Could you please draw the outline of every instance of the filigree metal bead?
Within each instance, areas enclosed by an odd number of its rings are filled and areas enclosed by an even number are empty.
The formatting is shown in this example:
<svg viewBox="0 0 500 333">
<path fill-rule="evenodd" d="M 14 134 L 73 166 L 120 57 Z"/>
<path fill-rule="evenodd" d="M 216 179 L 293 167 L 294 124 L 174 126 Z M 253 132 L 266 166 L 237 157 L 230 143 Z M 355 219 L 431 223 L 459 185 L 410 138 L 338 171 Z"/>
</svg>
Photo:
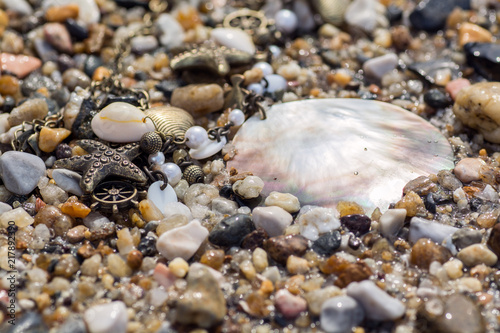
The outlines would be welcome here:
<svg viewBox="0 0 500 333">
<path fill-rule="evenodd" d="M 204 175 L 203 171 L 200 166 L 196 165 L 189 165 L 184 171 L 183 175 L 190 185 L 196 183 L 202 183 L 204 179 Z"/>
<path fill-rule="evenodd" d="M 162 147 L 163 143 L 161 136 L 156 132 L 146 132 L 141 138 L 139 143 L 140 143 L 141 150 L 147 154 L 154 154 L 160 151 Z"/>
</svg>

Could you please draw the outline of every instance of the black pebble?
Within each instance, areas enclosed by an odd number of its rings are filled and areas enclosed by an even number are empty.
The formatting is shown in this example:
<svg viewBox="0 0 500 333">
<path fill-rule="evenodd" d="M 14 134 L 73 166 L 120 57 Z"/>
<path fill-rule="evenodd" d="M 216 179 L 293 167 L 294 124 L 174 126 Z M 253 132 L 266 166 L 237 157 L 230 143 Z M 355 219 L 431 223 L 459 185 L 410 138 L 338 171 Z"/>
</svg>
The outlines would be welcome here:
<svg viewBox="0 0 500 333">
<path fill-rule="evenodd" d="M 70 34 L 74 39 L 78 41 L 82 41 L 87 38 L 88 38 L 89 32 L 86 26 L 84 25 L 79 24 L 76 20 L 72 19 L 67 19 L 65 23 L 67 29 Z"/>
<path fill-rule="evenodd" d="M 7 113 L 11 112 L 14 107 L 16 106 L 16 102 L 14 98 L 11 96 L 6 96 L 4 100 L 4 103 L 2 107 L 2 112 Z"/>
<path fill-rule="evenodd" d="M 221 189 L 220 188 L 219 195 L 225 198 L 230 199 L 234 194 L 234 192 L 231 185 L 224 185 Z"/>
<path fill-rule="evenodd" d="M 344 226 L 356 236 L 360 236 L 366 233 L 370 230 L 371 220 L 368 216 L 359 214 L 353 214 L 345 216 L 340 218 L 340 223 Z"/>
<path fill-rule="evenodd" d="M 450 97 L 440 90 L 438 89 L 431 89 L 424 94 L 424 100 L 426 104 L 435 109 L 444 108 L 450 105 L 451 105 L 452 101 Z"/>
<path fill-rule="evenodd" d="M 76 63 L 74 59 L 70 56 L 66 54 L 62 54 L 58 56 L 57 63 L 59 67 L 59 71 L 62 73 L 64 73 L 67 69 L 74 68 L 76 67 Z"/>
<path fill-rule="evenodd" d="M 156 240 L 152 237 L 143 237 L 139 243 L 138 248 L 138 249 L 143 255 L 144 256 L 153 256 L 157 253 L 156 244 Z"/>
<path fill-rule="evenodd" d="M 477 73 L 491 81 L 500 81 L 500 44 L 490 43 L 478 43 L 474 42 L 465 44 L 463 48 L 467 58 L 468 64 L 474 68 Z"/>
<path fill-rule="evenodd" d="M 436 214 L 436 204 L 432 193 L 430 193 L 425 197 L 424 202 L 425 207 L 430 213 L 435 214 Z"/>
<path fill-rule="evenodd" d="M 155 88 L 163 93 L 166 98 L 171 98 L 171 96 L 173 92 L 176 88 L 180 87 L 182 85 L 176 80 L 164 80 L 159 83 L 155 85 Z"/>
<path fill-rule="evenodd" d="M 87 57 L 87 58 L 84 65 L 84 71 L 87 76 L 92 77 L 95 70 L 99 67 L 103 65 L 103 62 L 101 58 L 97 56 L 91 55 Z"/>
<path fill-rule="evenodd" d="M 480 208 L 483 202 L 483 200 L 477 197 L 473 197 L 470 201 L 470 206 L 471 210 L 475 212 L 476 211 Z"/>
<path fill-rule="evenodd" d="M 410 22 L 415 29 L 433 32 L 441 29 L 445 27 L 446 21 L 449 15 L 453 10 L 457 6 L 465 9 L 470 6 L 470 0 L 422 0 L 415 8 L 409 16 Z"/>
<path fill-rule="evenodd" d="M 316 253 L 323 255 L 330 256 L 340 247 L 341 243 L 341 236 L 339 231 L 331 231 L 333 232 L 326 233 L 322 235 L 313 243 L 312 248 Z"/>
<path fill-rule="evenodd" d="M 387 8 L 386 12 L 386 16 L 390 23 L 393 23 L 398 21 L 401 20 L 403 12 L 403 10 L 397 6 L 393 5 L 389 5 Z"/>
<path fill-rule="evenodd" d="M 238 246 L 246 235 L 250 233 L 255 230 L 255 227 L 252 220 L 250 216 L 245 214 L 238 214 L 231 216 L 224 219 L 217 224 L 209 234 L 208 239 L 211 243 L 215 245 L 227 247 L 232 246 Z"/>
<path fill-rule="evenodd" d="M 64 143 L 60 143 L 56 148 L 55 154 L 57 159 L 61 159 L 68 158 L 72 156 L 72 150 L 70 146 L 68 144 Z"/>
</svg>

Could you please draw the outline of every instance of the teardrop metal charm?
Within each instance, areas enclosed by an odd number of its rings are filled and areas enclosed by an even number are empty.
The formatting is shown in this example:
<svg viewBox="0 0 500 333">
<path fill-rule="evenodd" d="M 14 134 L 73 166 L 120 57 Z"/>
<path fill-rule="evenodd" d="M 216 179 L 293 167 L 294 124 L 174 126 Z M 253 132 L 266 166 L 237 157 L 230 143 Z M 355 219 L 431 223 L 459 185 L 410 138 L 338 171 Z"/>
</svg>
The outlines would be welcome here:
<svg viewBox="0 0 500 333">
<path fill-rule="evenodd" d="M 157 106 L 149 109 L 145 111 L 146 115 L 154 122 L 157 130 L 168 136 L 173 136 L 177 139 L 183 140 L 185 133 L 190 127 L 194 126 L 194 119 L 188 112 L 180 108 L 169 106 Z"/>
</svg>

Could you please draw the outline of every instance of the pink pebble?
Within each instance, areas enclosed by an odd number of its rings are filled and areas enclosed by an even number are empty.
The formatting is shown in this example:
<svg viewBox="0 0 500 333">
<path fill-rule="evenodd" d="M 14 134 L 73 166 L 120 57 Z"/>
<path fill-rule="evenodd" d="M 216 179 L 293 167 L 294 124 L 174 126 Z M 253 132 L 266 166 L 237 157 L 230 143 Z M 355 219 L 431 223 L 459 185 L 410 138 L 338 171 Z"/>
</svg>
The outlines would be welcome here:
<svg viewBox="0 0 500 333">
<path fill-rule="evenodd" d="M 299 296 L 295 296 L 285 289 L 282 289 L 275 293 L 275 305 L 278 310 L 282 313 L 284 317 L 289 318 L 294 318 L 298 316 L 302 312 L 306 310 L 307 304 L 306 300 Z"/>
<path fill-rule="evenodd" d="M 73 48 L 71 39 L 70 35 L 68 31 L 64 25 L 60 23 L 48 23 L 44 25 L 43 29 L 45 40 L 58 50 L 64 53 L 70 54 L 73 52 Z"/>
<path fill-rule="evenodd" d="M 459 78 L 451 81 L 446 84 L 445 90 L 449 93 L 453 100 L 455 100 L 458 93 L 461 89 L 470 86 L 471 84 L 469 80 L 463 78 Z"/>
<path fill-rule="evenodd" d="M 177 278 L 170 270 L 167 266 L 161 263 L 158 263 L 155 268 L 153 274 L 154 279 L 161 285 L 167 289 L 174 284 L 177 279 Z"/>
<path fill-rule="evenodd" d="M 35 70 L 41 67 L 42 63 L 40 59 L 34 57 L 23 55 L 17 55 L 6 53 L 0 53 L 0 70 L 5 71 L 11 73 L 15 75 L 19 78 L 23 78 L 30 73 Z"/>
</svg>

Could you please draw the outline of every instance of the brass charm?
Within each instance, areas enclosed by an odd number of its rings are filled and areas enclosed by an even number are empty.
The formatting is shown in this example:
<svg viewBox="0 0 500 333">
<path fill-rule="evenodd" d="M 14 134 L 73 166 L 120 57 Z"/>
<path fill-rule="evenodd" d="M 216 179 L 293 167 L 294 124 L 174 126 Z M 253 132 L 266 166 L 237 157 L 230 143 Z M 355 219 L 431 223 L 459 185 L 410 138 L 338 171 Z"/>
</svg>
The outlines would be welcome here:
<svg viewBox="0 0 500 333">
<path fill-rule="evenodd" d="M 223 109 L 232 108 L 237 108 L 243 110 L 243 103 L 247 94 L 248 96 L 249 91 L 241 87 L 244 80 L 244 76 L 237 74 L 231 76 L 231 81 L 232 87 L 230 91 L 226 95 L 224 101 Z"/>
<path fill-rule="evenodd" d="M 257 31 L 266 27 L 268 23 L 267 19 L 263 13 L 259 11 L 249 10 L 251 9 L 244 8 L 231 13 L 224 18 L 223 25 L 226 28 L 238 28 L 243 30 L 252 35 Z"/>
<path fill-rule="evenodd" d="M 118 214 L 120 210 L 133 206 L 138 207 L 138 191 L 132 184 L 121 181 L 111 181 L 99 184 L 95 189 L 92 195 L 93 204 L 91 206 L 91 210 L 101 209 L 99 210 L 111 212 L 114 214 Z"/>
<path fill-rule="evenodd" d="M 146 115 L 154 122 L 157 130 L 167 136 L 171 136 L 178 140 L 183 140 L 185 133 L 190 127 L 194 126 L 194 119 L 188 112 L 180 108 L 169 106 L 159 106 L 157 107 L 151 108 L 145 111 Z"/>
<path fill-rule="evenodd" d="M 194 164 L 189 166 L 184 170 L 183 175 L 183 176 L 188 182 L 191 185 L 195 183 L 203 183 L 204 177 L 204 173 L 200 166 Z"/>
</svg>

